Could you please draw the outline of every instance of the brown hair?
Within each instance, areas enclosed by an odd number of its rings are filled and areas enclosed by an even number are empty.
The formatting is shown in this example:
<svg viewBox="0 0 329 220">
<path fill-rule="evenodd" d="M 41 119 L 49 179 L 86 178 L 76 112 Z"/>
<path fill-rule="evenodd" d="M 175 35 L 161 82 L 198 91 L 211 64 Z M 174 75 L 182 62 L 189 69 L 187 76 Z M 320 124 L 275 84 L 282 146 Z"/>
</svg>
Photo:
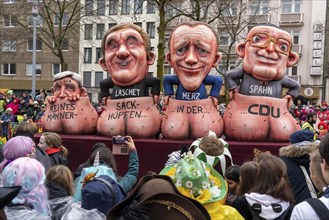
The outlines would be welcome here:
<svg viewBox="0 0 329 220">
<path fill-rule="evenodd" d="M 240 182 L 237 188 L 236 194 L 238 195 L 236 196 L 244 195 L 244 194 L 249 192 L 250 189 L 254 186 L 256 181 L 257 169 L 258 163 L 251 161 L 250 161 L 243 163 L 243 164 L 240 168 Z"/>
<path fill-rule="evenodd" d="M 271 155 L 267 155 L 265 160 L 261 160 L 258 165 L 257 174 L 255 184 L 249 192 L 257 192 L 261 194 L 265 194 L 277 198 L 294 203 L 294 197 L 288 182 L 287 173 L 287 168 L 283 160 L 275 156 Z"/>
<path fill-rule="evenodd" d="M 187 21 L 185 22 L 184 22 L 178 25 L 172 30 L 168 40 L 168 47 L 170 50 L 170 44 L 172 36 L 176 29 L 181 26 L 185 25 L 190 27 L 194 27 L 200 25 L 202 25 L 208 27 L 213 33 L 216 39 L 216 42 L 217 46 L 216 51 L 218 51 L 219 47 L 219 39 L 217 34 L 213 28 L 208 24 L 200 21 Z"/>
<path fill-rule="evenodd" d="M 61 165 L 58 165 L 54 166 L 50 169 L 47 172 L 46 176 L 46 180 L 49 181 L 57 183 L 65 187 L 68 191 L 71 196 L 75 195 L 74 194 L 74 180 L 71 172 L 70 169 L 65 166 Z"/>
<path fill-rule="evenodd" d="M 141 27 L 137 25 L 129 23 L 122 23 L 124 24 L 119 24 L 114 26 L 107 31 L 104 35 L 102 39 L 101 45 L 101 49 L 103 58 L 105 57 L 105 47 L 106 39 L 109 34 L 114 32 L 117 31 L 127 29 L 133 29 L 137 31 L 141 36 L 144 42 L 143 41 L 145 49 L 145 50 L 147 54 L 147 59 L 151 58 L 150 57 L 151 47 L 151 43 L 150 38 L 147 32 Z"/>
<path fill-rule="evenodd" d="M 14 136 L 25 136 L 29 137 L 33 140 L 34 140 L 34 136 L 37 132 L 37 129 L 35 125 L 31 123 L 25 121 L 20 123 L 14 128 Z"/>
<path fill-rule="evenodd" d="M 214 156 L 218 156 L 222 154 L 223 154 L 224 150 L 224 146 L 222 142 L 216 137 L 212 136 L 206 136 L 205 138 L 204 136 L 200 142 L 199 148 L 204 151 L 207 155 Z"/>
<path fill-rule="evenodd" d="M 51 132 L 46 132 L 41 135 L 45 137 L 45 143 L 52 148 L 59 148 L 64 157 L 67 157 L 68 155 L 68 151 L 66 147 L 62 146 L 62 142 L 61 138 L 57 133 Z"/>
</svg>

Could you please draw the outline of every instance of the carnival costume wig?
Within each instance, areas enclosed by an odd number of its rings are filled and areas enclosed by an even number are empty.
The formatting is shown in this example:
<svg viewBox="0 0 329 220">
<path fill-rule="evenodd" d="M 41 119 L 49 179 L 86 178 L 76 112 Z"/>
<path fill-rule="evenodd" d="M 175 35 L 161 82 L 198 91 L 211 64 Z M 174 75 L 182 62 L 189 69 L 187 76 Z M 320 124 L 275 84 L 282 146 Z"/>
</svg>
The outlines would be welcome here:
<svg viewBox="0 0 329 220">
<path fill-rule="evenodd" d="M 27 157 L 23 157 L 17 159 L 11 163 L 3 170 L 1 184 L 5 187 L 21 186 L 22 188 L 19 193 L 12 201 L 13 204 L 18 204 L 29 206 L 42 214 L 50 216 L 51 214 L 47 196 L 47 192 L 46 188 L 44 184 L 45 178 L 45 170 L 42 164 L 35 159 Z"/>
<path fill-rule="evenodd" d="M 3 148 L 3 152 L 4 160 L 0 165 L 0 172 L 10 163 L 16 159 L 22 157 L 35 157 L 35 144 L 30 137 L 18 136 L 13 138 L 12 138 L 7 141 Z"/>
</svg>

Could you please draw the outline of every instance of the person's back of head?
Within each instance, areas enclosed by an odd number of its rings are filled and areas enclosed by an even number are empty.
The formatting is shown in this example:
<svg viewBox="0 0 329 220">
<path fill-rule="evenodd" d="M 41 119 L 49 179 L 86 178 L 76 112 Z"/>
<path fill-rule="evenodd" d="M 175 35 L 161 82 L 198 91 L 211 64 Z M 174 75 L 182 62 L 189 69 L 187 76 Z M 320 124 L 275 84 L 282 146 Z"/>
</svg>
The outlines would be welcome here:
<svg viewBox="0 0 329 220">
<path fill-rule="evenodd" d="M 276 156 L 268 155 L 266 160 L 261 160 L 258 165 L 256 179 L 255 183 L 250 192 L 257 192 L 257 193 L 269 195 L 275 198 L 281 199 L 288 202 L 293 203 L 294 199 L 291 189 L 288 182 L 287 173 L 287 168 L 283 160 Z"/>
<path fill-rule="evenodd" d="M 113 207 L 124 199 L 125 199 L 127 195 L 118 183 L 110 177 L 105 175 L 101 175 L 94 178 L 90 181 L 85 184 L 82 189 L 82 196 L 81 207 L 85 209 L 90 210 L 96 208 L 100 211 L 105 214 Z"/>
<path fill-rule="evenodd" d="M 223 154 L 224 150 L 224 146 L 222 142 L 216 137 L 212 136 L 204 136 L 200 142 L 199 148 L 204 151 L 207 155 L 214 156 L 218 156 L 222 154 Z"/>
<path fill-rule="evenodd" d="M 29 137 L 33 140 L 34 140 L 34 136 L 37 132 L 37 128 L 33 124 L 26 121 L 24 121 L 15 126 L 14 133 L 14 137 L 17 136 L 25 136 Z"/>
<path fill-rule="evenodd" d="M 62 141 L 60 136 L 57 133 L 53 132 L 45 132 L 41 135 L 44 137 L 45 142 L 47 145 L 48 146 L 52 148 L 56 148 L 60 149 L 60 150 L 64 157 L 66 157 L 68 156 L 68 152 L 67 148 L 62 145 Z"/>
<path fill-rule="evenodd" d="M 105 145 L 105 147 L 103 146 L 96 148 L 91 154 L 88 160 L 87 165 L 88 166 L 93 166 L 94 164 L 97 153 L 98 153 L 99 157 L 99 163 L 100 165 L 104 165 L 110 167 L 111 167 L 116 176 L 118 175 L 117 171 L 117 167 L 116 162 L 113 155 L 111 150 Z"/>
<path fill-rule="evenodd" d="M 53 199 L 61 197 L 72 196 L 74 195 L 74 182 L 72 174 L 70 170 L 66 166 L 62 165 L 58 165 L 53 167 L 49 170 L 48 171 L 46 175 L 46 184 L 48 191 L 48 197 L 49 199 Z"/>
<path fill-rule="evenodd" d="M 290 136 L 289 139 L 289 141 L 292 145 L 293 144 L 299 143 L 305 141 L 310 141 L 308 142 L 314 141 L 314 132 L 308 129 L 304 129 L 293 132 Z"/>
<path fill-rule="evenodd" d="M 3 147 L 3 152 L 4 160 L 0 165 L 0 170 L 1 172 L 4 168 L 6 166 L 13 161 L 18 158 L 23 157 L 35 157 L 35 149 L 36 145 L 35 144 L 32 140 L 31 138 L 23 136 L 19 136 L 9 139 Z"/>
<path fill-rule="evenodd" d="M 35 159 L 27 157 L 22 157 L 15 160 L 11 163 L 3 170 L 2 175 L 1 185 L 8 187 L 17 186 L 21 186 L 22 188 L 20 192 L 12 202 L 13 204 L 22 205 L 29 205 L 33 207 L 37 211 L 45 215 L 50 215 L 50 210 L 49 205 L 47 197 L 47 191 L 44 185 L 45 175 L 45 170 L 41 163 Z"/>
<path fill-rule="evenodd" d="M 237 190 L 237 194 L 238 196 L 243 195 L 249 191 L 254 185 L 256 181 L 258 163 L 252 161 L 248 161 L 243 164 L 240 169 L 240 182 L 239 186 Z"/>
<path fill-rule="evenodd" d="M 325 179 L 327 184 L 329 184 L 329 168 L 328 170 L 329 164 L 329 133 L 325 135 L 324 138 L 322 138 L 320 143 L 319 150 L 321 156 L 322 162 L 321 166 L 323 175 Z"/>
<path fill-rule="evenodd" d="M 321 192 L 323 191 L 323 187 L 326 187 L 326 182 L 322 173 L 321 166 L 321 156 L 318 149 L 314 149 L 310 154 L 310 176 L 312 181 L 319 192 Z"/>
</svg>

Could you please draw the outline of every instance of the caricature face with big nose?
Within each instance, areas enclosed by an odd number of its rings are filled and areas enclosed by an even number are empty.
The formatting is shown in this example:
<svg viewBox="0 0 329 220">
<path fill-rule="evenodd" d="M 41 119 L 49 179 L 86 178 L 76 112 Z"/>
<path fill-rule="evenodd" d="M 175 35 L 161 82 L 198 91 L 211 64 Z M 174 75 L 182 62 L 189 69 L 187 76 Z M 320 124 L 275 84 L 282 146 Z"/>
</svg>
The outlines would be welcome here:
<svg viewBox="0 0 329 220">
<path fill-rule="evenodd" d="M 136 30 L 129 28 L 123 30 L 119 30 L 111 33 L 107 36 L 105 43 L 105 54 L 101 64 L 102 68 L 110 74 L 114 84 L 121 86 L 128 86 L 136 84 L 144 79 L 148 72 L 148 66 L 153 64 L 154 60 L 154 57 L 147 59 L 147 53 L 144 44 L 143 39 L 139 33 Z"/>
<path fill-rule="evenodd" d="M 221 57 L 221 53 L 217 52 L 218 44 L 215 36 L 211 29 L 204 25 L 200 24 L 192 27 L 187 25 L 183 25 L 174 30 L 171 36 L 169 52 L 166 56 L 168 61 L 170 63 L 184 88 L 189 91 L 194 91 L 198 89 L 202 83 L 204 79 L 209 73 L 212 67 L 216 67 Z"/>
</svg>

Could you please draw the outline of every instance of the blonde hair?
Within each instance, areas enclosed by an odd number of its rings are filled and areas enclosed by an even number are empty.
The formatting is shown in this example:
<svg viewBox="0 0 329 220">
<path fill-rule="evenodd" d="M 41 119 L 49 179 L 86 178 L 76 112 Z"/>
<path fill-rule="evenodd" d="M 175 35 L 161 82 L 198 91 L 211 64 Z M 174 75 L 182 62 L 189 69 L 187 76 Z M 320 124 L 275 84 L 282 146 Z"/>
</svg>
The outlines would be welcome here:
<svg viewBox="0 0 329 220">
<path fill-rule="evenodd" d="M 70 169 L 63 165 L 56 165 L 49 169 L 46 175 L 46 180 L 49 181 L 57 183 L 65 187 L 68 191 L 71 196 L 75 195 L 74 194 L 74 181 L 73 176 L 70 170 Z"/>
<path fill-rule="evenodd" d="M 310 160 L 312 161 L 313 165 L 314 166 L 310 166 L 310 168 L 315 175 L 324 183 L 326 183 L 326 182 L 323 176 L 321 168 L 321 156 L 319 150 L 320 149 L 314 149 L 310 154 Z"/>
<path fill-rule="evenodd" d="M 68 151 L 66 147 L 62 146 L 62 142 L 61 138 L 57 133 L 51 132 L 46 132 L 41 135 L 44 136 L 45 140 L 45 142 L 49 147 L 54 148 L 59 148 L 61 151 L 64 157 L 67 157 L 68 155 Z"/>
</svg>

